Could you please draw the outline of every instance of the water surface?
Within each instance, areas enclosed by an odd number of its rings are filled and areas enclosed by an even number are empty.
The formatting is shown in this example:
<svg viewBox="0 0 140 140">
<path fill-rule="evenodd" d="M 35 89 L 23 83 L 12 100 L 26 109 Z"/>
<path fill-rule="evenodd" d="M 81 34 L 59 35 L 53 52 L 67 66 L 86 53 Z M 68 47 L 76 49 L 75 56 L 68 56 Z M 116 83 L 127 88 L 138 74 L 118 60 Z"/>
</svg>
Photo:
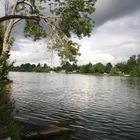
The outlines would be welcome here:
<svg viewBox="0 0 140 140">
<path fill-rule="evenodd" d="M 140 78 L 122 77 L 101 76 L 97 76 L 74 74 L 58 74 L 36 73 L 28 73 L 10 72 L 10 78 L 14 81 L 13 84 L 12 92 L 16 102 L 16 108 L 21 111 L 15 117 L 32 122 L 49 125 L 63 126 L 72 128 L 76 131 L 67 140 L 140 140 Z"/>
</svg>

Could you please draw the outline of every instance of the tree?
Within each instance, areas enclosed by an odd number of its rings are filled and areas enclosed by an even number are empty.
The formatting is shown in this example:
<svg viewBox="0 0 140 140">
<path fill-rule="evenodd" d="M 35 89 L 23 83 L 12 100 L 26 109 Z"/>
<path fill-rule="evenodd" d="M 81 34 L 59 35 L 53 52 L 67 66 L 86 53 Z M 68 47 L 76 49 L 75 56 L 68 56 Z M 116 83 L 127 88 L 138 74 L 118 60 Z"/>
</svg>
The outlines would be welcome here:
<svg viewBox="0 0 140 140">
<path fill-rule="evenodd" d="M 136 58 L 137 64 L 138 65 L 140 65 L 140 53 L 138 56 L 137 54 L 137 60 Z"/>
<path fill-rule="evenodd" d="M 11 36 L 11 32 L 18 22 L 24 20 L 25 24 L 24 31 L 25 37 L 32 37 L 35 41 L 39 39 L 46 38 L 47 40 L 47 46 L 49 50 L 53 50 L 57 52 L 59 57 L 64 61 L 76 61 L 76 57 L 79 53 L 78 54 L 79 45 L 71 41 L 71 34 L 75 35 L 80 38 L 84 36 L 89 36 L 92 30 L 94 23 L 90 17 L 90 16 L 95 10 L 95 0 L 12 0 L 14 1 L 9 0 L 5 0 L 5 15 L 0 18 L 0 22 L 3 26 L 2 30 L 4 30 L 2 37 L 0 35 L 0 78 L 7 75 L 8 69 L 7 64 L 7 60 L 9 57 L 9 53 L 12 45 L 15 39 Z"/>
<path fill-rule="evenodd" d="M 113 76 L 117 76 L 121 75 L 121 71 L 117 68 L 112 68 L 110 72 L 110 75 Z"/>
<path fill-rule="evenodd" d="M 48 65 L 47 67 L 47 64 L 45 64 L 42 66 L 41 67 L 40 62 L 37 66 L 34 64 L 27 63 L 25 64 L 21 64 L 21 66 L 15 66 L 11 67 L 10 71 L 11 70 L 12 71 L 16 71 L 29 72 L 50 72 L 50 68 L 51 69 Z"/>
<path fill-rule="evenodd" d="M 106 73 L 110 73 L 112 66 L 112 64 L 111 63 L 107 63 L 105 67 L 105 71 Z"/>
<path fill-rule="evenodd" d="M 92 65 L 93 64 L 89 63 L 85 65 L 82 65 L 80 68 L 80 72 L 83 73 L 92 73 Z"/>
<path fill-rule="evenodd" d="M 0 22 L 7 20 L 9 20 L 8 24 L 7 22 L 3 43 L 3 53 L 5 53 L 9 52 L 9 46 L 8 41 L 9 43 L 10 34 L 14 25 L 19 21 L 23 19 L 26 19 L 26 25 L 24 29 L 25 36 L 28 37 L 32 36 L 35 39 L 33 40 L 40 39 L 40 37 L 47 37 L 45 36 L 51 33 L 46 34 L 46 33 L 41 23 L 45 21 L 46 23 L 47 21 L 47 27 L 49 28 L 56 33 L 61 37 L 65 37 L 66 38 L 71 36 L 71 33 L 75 34 L 79 37 L 85 36 L 90 34 L 92 27 L 92 23 L 90 17 L 89 19 L 89 14 L 93 13 L 94 11 L 94 7 L 95 1 L 93 0 L 87 0 L 89 1 L 81 0 L 76 0 L 78 1 L 73 0 L 69 1 L 69 0 L 64 1 L 60 0 L 51 0 L 50 2 L 46 0 L 16 0 L 12 6 L 11 14 L 10 15 L 6 15 L 0 18 Z M 50 10 L 46 15 L 41 11 L 45 11 L 41 9 L 48 5 L 50 6 Z M 74 45 L 68 41 L 70 40 L 68 40 L 64 39 L 69 46 Z M 57 42 L 56 38 L 53 39 Z"/>
<path fill-rule="evenodd" d="M 98 63 L 94 66 L 95 68 L 95 72 L 98 73 L 104 73 L 105 71 L 105 67 L 102 63 Z"/>
<path fill-rule="evenodd" d="M 131 76 L 136 76 L 140 77 L 140 66 L 137 66 L 133 67 L 131 73 L 130 71 Z"/>
<path fill-rule="evenodd" d="M 127 62 L 128 70 L 129 73 L 131 71 L 133 67 L 137 65 L 136 56 L 137 55 L 134 55 L 130 56 L 130 57 Z"/>
<path fill-rule="evenodd" d="M 25 24 L 24 31 L 25 37 L 31 37 L 35 40 L 39 39 L 44 38 L 46 37 L 48 42 L 47 46 L 48 48 L 58 52 L 58 56 L 63 60 L 75 61 L 76 57 L 78 54 L 79 45 L 71 41 L 70 37 L 72 33 L 80 38 L 84 36 L 89 36 L 93 27 L 94 23 L 90 17 L 90 16 L 95 10 L 95 4 L 96 0 L 41 0 L 16 0 L 11 2 L 10 0 L 5 0 L 5 7 L 8 7 L 5 11 L 6 14 L 2 17 L 0 17 L 0 23 L 5 22 L 4 27 L 4 35 L 2 45 L 2 55 L 6 58 L 4 59 L 8 59 L 11 46 L 14 40 L 11 36 L 11 32 L 13 28 L 19 21 L 24 20 L 25 20 Z"/>
<path fill-rule="evenodd" d="M 115 66 L 115 68 L 118 68 L 121 72 L 126 73 L 128 73 L 128 67 L 126 63 L 120 62 L 122 63 L 117 63 Z"/>
</svg>

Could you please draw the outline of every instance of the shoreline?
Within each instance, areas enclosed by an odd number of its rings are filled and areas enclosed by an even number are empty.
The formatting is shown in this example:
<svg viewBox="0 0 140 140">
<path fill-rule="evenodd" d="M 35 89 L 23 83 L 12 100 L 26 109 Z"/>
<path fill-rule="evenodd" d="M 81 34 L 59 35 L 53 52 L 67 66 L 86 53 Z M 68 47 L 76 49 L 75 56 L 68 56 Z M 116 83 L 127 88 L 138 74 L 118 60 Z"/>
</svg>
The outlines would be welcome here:
<svg viewBox="0 0 140 140">
<path fill-rule="evenodd" d="M 11 72 L 15 72 L 28 73 L 41 73 L 54 74 L 52 73 L 57 74 L 74 74 L 87 75 L 100 76 L 113 76 L 118 77 L 116 76 L 129 77 L 139 77 L 137 76 L 132 76 L 128 74 L 112 75 L 105 73 L 104 74 L 98 73 L 86 73 L 72 72 L 67 72 L 69 73 L 63 72 L 52 72 L 54 73 L 50 72 L 36 72 L 32 71 L 34 72 L 20 71 L 9 71 Z"/>
</svg>

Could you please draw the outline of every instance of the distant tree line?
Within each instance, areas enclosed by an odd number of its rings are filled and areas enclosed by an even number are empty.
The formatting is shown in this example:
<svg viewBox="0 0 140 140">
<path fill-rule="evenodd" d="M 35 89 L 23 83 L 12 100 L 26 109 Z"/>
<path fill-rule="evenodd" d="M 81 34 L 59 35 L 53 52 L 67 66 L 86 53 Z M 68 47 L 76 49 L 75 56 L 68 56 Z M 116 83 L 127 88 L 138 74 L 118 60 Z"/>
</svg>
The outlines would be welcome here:
<svg viewBox="0 0 140 140">
<path fill-rule="evenodd" d="M 11 69 L 11 71 L 15 71 L 30 72 L 48 72 L 53 71 L 58 72 L 75 73 L 92 74 L 105 74 L 115 76 L 135 76 L 139 76 L 140 78 L 140 55 L 133 55 L 126 61 L 128 62 L 123 62 L 117 63 L 114 67 L 110 62 L 105 65 L 101 63 L 97 63 L 95 64 L 89 63 L 84 65 L 80 65 L 80 66 L 75 63 L 66 62 L 62 62 L 61 65 L 62 66 L 56 66 L 58 67 L 51 68 L 46 64 L 43 65 L 39 64 L 38 65 L 27 63 L 20 66 L 13 66 Z"/>
<path fill-rule="evenodd" d="M 38 65 L 27 63 L 26 64 L 22 64 L 19 66 L 13 66 L 11 69 L 11 71 L 27 72 L 50 72 L 50 68 L 51 69 L 47 64 L 42 65 L 39 63 Z"/>
<path fill-rule="evenodd" d="M 85 73 L 90 74 L 106 74 L 114 76 L 130 76 L 128 75 L 133 76 L 139 76 L 140 78 L 140 55 L 134 55 L 130 56 L 128 60 L 126 61 L 128 62 L 123 62 L 117 63 L 114 67 L 110 62 L 105 65 L 101 63 L 97 63 L 95 64 L 89 63 L 85 65 L 81 65 L 79 66 L 76 64 L 72 64 L 68 62 L 62 63 L 61 67 L 55 67 L 53 70 L 57 72 L 64 70 L 67 73 L 73 72 L 87 74 Z"/>
<path fill-rule="evenodd" d="M 139 76 L 140 78 L 140 54 L 138 55 L 133 55 L 130 57 L 126 63 L 120 63 L 116 64 L 114 69 L 117 71 L 121 71 L 119 72 L 133 76 Z"/>
<path fill-rule="evenodd" d="M 52 69 L 57 72 L 61 71 L 65 71 L 67 73 L 71 73 L 71 72 L 87 74 L 89 73 L 90 74 L 99 74 L 110 73 L 110 72 L 113 67 L 111 63 L 108 63 L 105 65 L 101 63 L 94 64 L 94 65 L 91 63 L 85 64 L 87 65 L 82 65 L 78 66 L 77 64 L 72 64 L 68 62 L 66 62 L 62 64 L 61 67 L 59 66 Z"/>
</svg>

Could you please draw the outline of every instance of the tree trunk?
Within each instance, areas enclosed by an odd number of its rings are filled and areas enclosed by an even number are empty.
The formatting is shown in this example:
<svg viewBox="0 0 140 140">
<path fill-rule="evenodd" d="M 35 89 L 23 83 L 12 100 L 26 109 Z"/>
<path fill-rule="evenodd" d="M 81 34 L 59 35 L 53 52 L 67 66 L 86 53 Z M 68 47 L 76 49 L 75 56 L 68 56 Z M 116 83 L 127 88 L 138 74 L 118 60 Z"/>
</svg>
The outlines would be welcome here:
<svg viewBox="0 0 140 140">
<path fill-rule="evenodd" d="M 9 20 L 5 26 L 5 31 L 4 36 L 2 41 L 2 45 L 0 49 L 0 81 L 3 81 L 8 80 L 7 77 L 9 69 L 8 65 L 7 64 L 7 59 L 9 58 L 10 46 L 9 39 L 10 41 L 10 35 L 15 21 L 16 20 L 12 19 L 10 20 Z M 15 14 L 18 1 L 19 0 L 16 0 L 15 5 L 13 6 L 11 14 L 15 15 L 13 14 Z"/>
<path fill-rule="evenodd" d="M 5 26 L 7 26 L 5 32 L 3 41 L 2 50 L 2 54 L 8 58 L 8 55 L 10 51 L 10 43 L 9 45 L 10 36 L 14 23 L 14 21 L 16 20 L 12 19 L 8 22 L 7 21 L 7 25 Z M 11 14 L 14 15 L 15 14 L 18 1 L 19 0 L 17 0 L 12 10 Z"/>
</svg>

